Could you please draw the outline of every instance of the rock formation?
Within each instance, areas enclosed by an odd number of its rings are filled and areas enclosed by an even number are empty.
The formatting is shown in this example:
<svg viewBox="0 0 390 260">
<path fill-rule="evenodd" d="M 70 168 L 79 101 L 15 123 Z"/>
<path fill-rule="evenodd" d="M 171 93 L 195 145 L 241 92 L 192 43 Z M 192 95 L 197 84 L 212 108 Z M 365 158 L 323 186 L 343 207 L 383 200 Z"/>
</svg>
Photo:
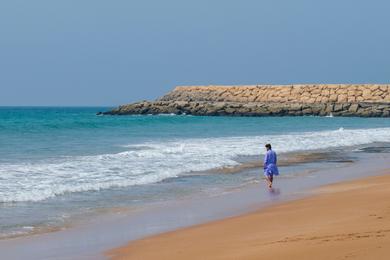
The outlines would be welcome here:
<svg viewBox="0 0 390 260">
<path fill-rule="evenodd" d="M 177 87 L 166 95 L 155 101 L 144 101 L 121 106 L 111 111 L 106 112 L 102 114 L 117 115 L 148 114 L 163 114 L 167 113 L 216 116 L 220 115 L 239 116 L 286 116 L 319 115 L 375 117 L 390 117 L 390 85 L 378 84 L 318 84 L 310 85 L 260 85 L 238 86 L 181 86 Z"/>
</svg>

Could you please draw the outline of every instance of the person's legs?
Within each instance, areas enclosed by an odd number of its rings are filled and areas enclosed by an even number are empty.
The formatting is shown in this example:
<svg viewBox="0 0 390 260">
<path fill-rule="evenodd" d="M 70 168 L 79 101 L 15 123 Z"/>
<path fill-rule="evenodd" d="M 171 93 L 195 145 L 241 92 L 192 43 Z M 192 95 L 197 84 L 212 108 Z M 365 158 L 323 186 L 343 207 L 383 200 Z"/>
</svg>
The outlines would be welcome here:
<svg viewBox="0 0 390 260">
<path fill-rule="evenodd" d="M 266 178 L 268 185 L 269 188 L 272 188 L 273 176 L 274 175 L 268 175 L 267 173 Z"/>
</svg>

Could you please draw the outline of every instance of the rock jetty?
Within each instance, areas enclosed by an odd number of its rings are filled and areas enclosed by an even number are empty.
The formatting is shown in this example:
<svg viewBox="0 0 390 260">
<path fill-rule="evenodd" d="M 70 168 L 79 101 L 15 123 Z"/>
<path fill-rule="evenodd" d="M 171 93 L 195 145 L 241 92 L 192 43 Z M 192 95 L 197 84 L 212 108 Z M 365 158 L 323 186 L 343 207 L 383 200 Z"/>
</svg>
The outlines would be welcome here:
<svg viewBox="0 0 390 260">
<path fill-rule="evenodd" d="M 99 114 L 114 115 L 157 114 L 180 114 L 214 116 L 292 116 L 313 115 L 328 116 L 326 115 L 341 116 L 380 117 L 390 117 L 390 85 L 383 84 L 306 84 L 304 85 L 259 85 L 237 86 L 179 86 L 164 96 L 154 101 L 143 101 L 120 106 L 115 109 Z"/>
</svg>

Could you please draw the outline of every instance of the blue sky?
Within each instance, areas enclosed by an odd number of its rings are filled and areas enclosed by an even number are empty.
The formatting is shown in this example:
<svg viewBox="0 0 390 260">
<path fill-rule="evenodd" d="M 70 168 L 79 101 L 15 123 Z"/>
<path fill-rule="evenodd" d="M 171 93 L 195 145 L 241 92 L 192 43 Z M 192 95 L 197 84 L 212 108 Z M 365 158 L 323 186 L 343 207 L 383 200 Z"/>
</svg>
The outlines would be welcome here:
<svg viewBox="0 0 390 260">
<path fill-rule="evenodd" d="M 154 99 L 178 85 L 240 84 L 341 83 L 390 83 L 390 21 L 388 17 L 390 1 L 333 0 L 322 1 L 310 0 L 239 0 L 234 1 L 202 0 L 193 1 L 177 0 L 154 1 L 122 0 L 105 1 L 97 0 L 24 0 L 0 1 L 0 105 L 117 105 L 143 99 Z"/>
</svg>

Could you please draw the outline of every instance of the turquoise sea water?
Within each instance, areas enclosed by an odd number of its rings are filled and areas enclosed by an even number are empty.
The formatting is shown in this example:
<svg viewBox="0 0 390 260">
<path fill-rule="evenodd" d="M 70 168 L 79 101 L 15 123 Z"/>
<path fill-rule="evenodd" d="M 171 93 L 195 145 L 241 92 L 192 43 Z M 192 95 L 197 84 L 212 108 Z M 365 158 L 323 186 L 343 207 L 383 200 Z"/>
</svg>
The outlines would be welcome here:
<svg viewBox="0 0 390 260">
<path fill-rule="evenodd" d="M 0 112 L 0 212 L 0 234 L 13 235 L 23 234 L 37 227 L 57 225 L 76 215 L 94 211 L 99 208 L 126 207 L 150 201 L 187 195 L 198 190 L 214 189 L 218 185 L 240 185 L 249 177 L 240 175 L 228 176 L 207 173 L 211 170 L 240 165 L 243 157 L 261 158 L 264 143 L 271 142 L 276 151 L 281 154 L 289 152 L 346 147 L 377 142 L 390 142 L 390 120 L 382 118 L 280 117 L 203 117 L 166 115 L 154 116 L 95 116 L 96 112 L 110 109 L 99 107 L 90 108 L 42 107 L 1 107 Z"/>
</svg>

